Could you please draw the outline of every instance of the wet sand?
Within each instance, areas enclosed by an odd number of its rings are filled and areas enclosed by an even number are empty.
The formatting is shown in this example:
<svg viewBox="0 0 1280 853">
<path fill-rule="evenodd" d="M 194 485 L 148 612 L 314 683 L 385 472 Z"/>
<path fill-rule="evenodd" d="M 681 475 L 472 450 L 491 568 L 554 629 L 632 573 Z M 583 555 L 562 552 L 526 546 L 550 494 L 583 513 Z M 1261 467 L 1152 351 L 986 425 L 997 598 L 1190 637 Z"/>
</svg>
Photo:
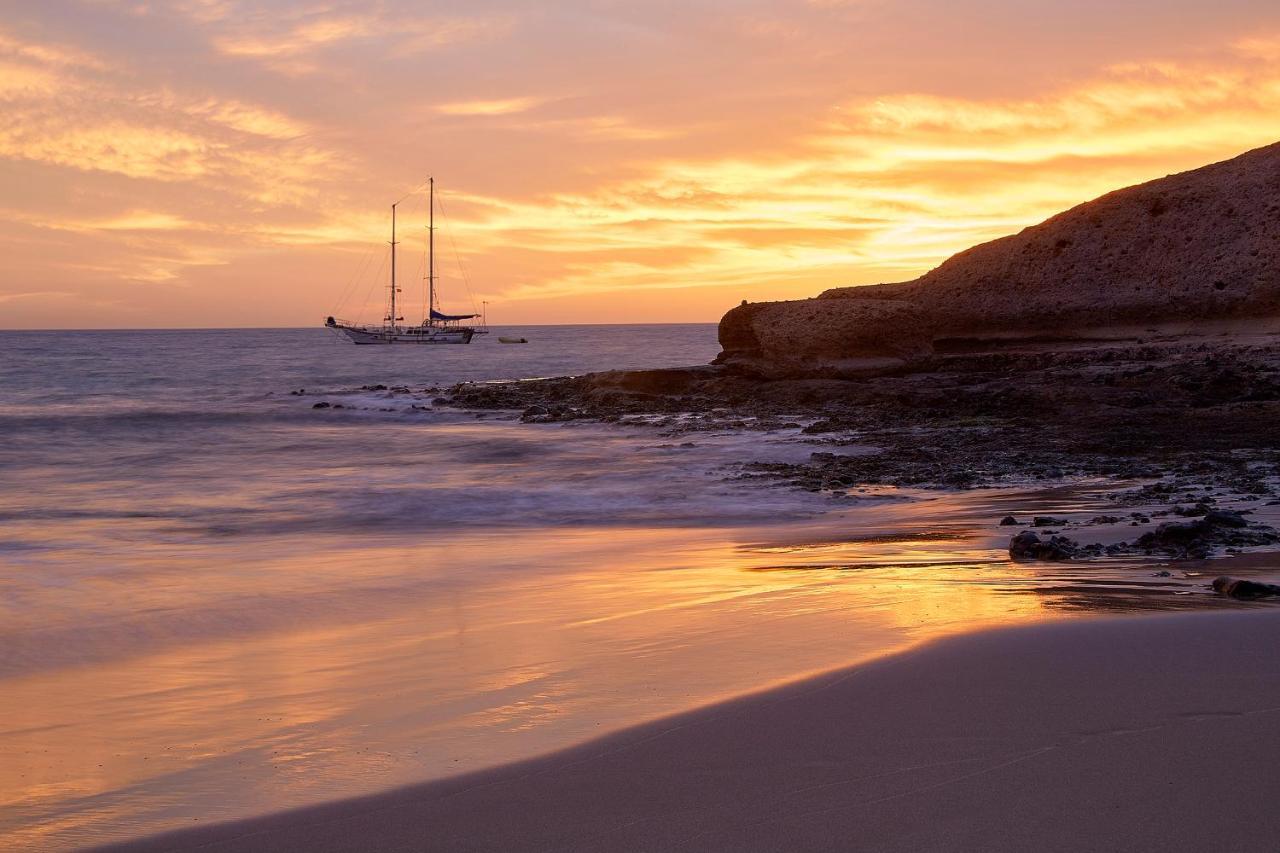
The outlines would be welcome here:
<svg viewBox="0 0 1280 853">
<path fill-rule="evenodd" d="M 1095 607 L 1229 606 L 1197 577 L 1153 578 L 1151 566 L 1047 567 L 1009 562 L 1000 517 L 1009 507 L 1088 515 L 1099 511 L 1095 497 L 1075 491 L 1028 494 L 993 491 L 864 502 L 807 519 L 732 527 L 578 527 L 449 535 L 449 566 L 434 558 L 442 551 L 371 538 L 234 538 L 188 546 L 178 559 L 136 564 L 137 584 L 97 585 L 73 615 L 37 622 L 36 592 L 9 600 L 33 630 L 9 620 L 0 661 L 0 836 L 4 850 L 62 850 L 143 837 L 179 827 L 236 820 L 458 775 L 554 752 L 630 726 L 898 651 L 938 636 L 1015 623 L 1072 617 Z M 581 440 L 586 429 L 547 428 Z M 1256 577 L 1278 580 L 1272 569 L 1260 564 Z M 55 602 L 67 594 L 45 583 Z"/>
<path fill-rule="evenodd" d="M 117 850 L 841 850 L 1272 850 L 1280 827 L 1280 813 L 1268 806 L 1280 792 L 1280 611 L 1259 610 L 1090 619 L 982 632 L 935 641 L 912 651 L 643 726 L 540 759 L 393 792 L 130 843 Z"/>
</svg>

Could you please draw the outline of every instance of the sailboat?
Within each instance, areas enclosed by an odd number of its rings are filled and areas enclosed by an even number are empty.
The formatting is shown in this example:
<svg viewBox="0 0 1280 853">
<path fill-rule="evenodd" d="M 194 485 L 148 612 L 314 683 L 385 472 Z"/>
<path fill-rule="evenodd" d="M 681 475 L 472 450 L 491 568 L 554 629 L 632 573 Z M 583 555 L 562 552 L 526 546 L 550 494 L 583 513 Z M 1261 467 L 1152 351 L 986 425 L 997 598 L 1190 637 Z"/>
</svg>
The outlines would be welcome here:
<svg viewBox="0 0 1280 853">
<path fill-rule="evenodd" d="M 332 316 L 326 318 L 325 327 L 343 334 L 356 344 L 469 344 L 476 334 L 484 334 L 487 330 L 464 324 L 481 316 L 476 314 L 450 315 L 437 310 L 435 297 L 436 283 L 434 251 L 434 177 L 428 180 L 430 201 L 429 208 L 427 275 L 427 316 L 419 326 L 401 325 L 404 317 L 397 314 L 397 295 L 400 291 L 396 279 L 396 209 L 399 202 L 391 205 L 391 276 L 389 288 L 389 307 L 382 325 L 359 324 L 337 319 Z"/>
</svg>

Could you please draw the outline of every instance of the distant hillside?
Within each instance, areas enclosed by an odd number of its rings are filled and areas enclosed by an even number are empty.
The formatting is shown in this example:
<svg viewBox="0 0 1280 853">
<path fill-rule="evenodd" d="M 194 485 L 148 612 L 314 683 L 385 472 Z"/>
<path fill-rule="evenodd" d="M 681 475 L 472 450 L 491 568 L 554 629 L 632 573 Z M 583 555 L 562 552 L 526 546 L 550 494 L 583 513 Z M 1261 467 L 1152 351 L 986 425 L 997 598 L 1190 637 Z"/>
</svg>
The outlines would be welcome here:
<svg viewBox="0 0 1280 853">
<path fill-rule="evenodd" d="M 1109 193 L 1020 232 L 964 251 L 912 282 L 832 289 L 811 300 L 750 304 L 733 309 L 720 322 L 721 362 L 752 364 L 785 372 L 890 366 L 953 349 L 994 347 L 1001 339 L 1110 337 L 1141 333 L 1154 325 L 1170 331 L 1202 331 L 1227 324 L 1267 325 L 1280 314 L 1280 142 L 1216 164 Z"/>
</svg>

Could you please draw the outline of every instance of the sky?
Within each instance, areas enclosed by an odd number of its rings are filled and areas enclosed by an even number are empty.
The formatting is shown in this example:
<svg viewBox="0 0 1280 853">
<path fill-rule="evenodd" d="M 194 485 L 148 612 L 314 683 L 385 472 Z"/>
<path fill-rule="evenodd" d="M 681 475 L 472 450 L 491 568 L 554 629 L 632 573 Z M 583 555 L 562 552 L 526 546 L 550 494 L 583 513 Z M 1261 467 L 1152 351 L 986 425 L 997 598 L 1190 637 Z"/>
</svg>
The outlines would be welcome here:
<svg viewBox="0 0 1280 853">
<path fill-rule="evenodd" d="M 399 200 L 399 272 L 408 318 L 420 318 L 426 206 L 420 189 L 429 174 L 438 182 L 437 253 L 444 311 L 486 307 L 492 324 L 714 321 L 739 301 L 803 298 L 832 287 L 911 279 L 969 245 L 1012 232 L 1115 188 L 1192 168 L 1280 140 L 1280 4 L 1270 0 L 680 0 L 475 0 L 453 3 L 400 0 L 0 0 L 0 328 L 280 327 L 317 325 L 327 315 L 378 322 L 386 295 L 390 205 Z"/>
</svg>

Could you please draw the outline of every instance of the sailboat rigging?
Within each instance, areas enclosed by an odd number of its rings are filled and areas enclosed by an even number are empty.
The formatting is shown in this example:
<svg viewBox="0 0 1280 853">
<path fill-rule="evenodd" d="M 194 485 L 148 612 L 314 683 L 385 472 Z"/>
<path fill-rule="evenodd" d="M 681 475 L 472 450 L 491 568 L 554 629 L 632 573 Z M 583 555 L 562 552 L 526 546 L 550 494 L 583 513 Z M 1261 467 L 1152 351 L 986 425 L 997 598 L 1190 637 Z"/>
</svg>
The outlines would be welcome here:
<svg viewBox="0 0 1280 853">
<path fill-rule="evenodd" d="M 399 201 L 391 205 L 391 239 L 389 243 L 391 256 L 388 309 L 382 325 L 359 324 L 337 319 L 332 316 L 326 318 L 325 327 L 344 335 L 356 344 L 467 344 L 478 334 L 485 334 L 487 330 L 465 323 L 481 316 L 476 314 L 445 314 L 436 308 L 436 282 L 434 251 L 434 177 L 428 179 L 429 194 L 428 251 L 426 280 L 428 287 L 426 316 L 420 325 L 400 325 L 404 318 L 397 313 L 397 295 L 399 291 L 396 268 L 398 242 L 396 238 L 396 211 Z"/>
</svg>

